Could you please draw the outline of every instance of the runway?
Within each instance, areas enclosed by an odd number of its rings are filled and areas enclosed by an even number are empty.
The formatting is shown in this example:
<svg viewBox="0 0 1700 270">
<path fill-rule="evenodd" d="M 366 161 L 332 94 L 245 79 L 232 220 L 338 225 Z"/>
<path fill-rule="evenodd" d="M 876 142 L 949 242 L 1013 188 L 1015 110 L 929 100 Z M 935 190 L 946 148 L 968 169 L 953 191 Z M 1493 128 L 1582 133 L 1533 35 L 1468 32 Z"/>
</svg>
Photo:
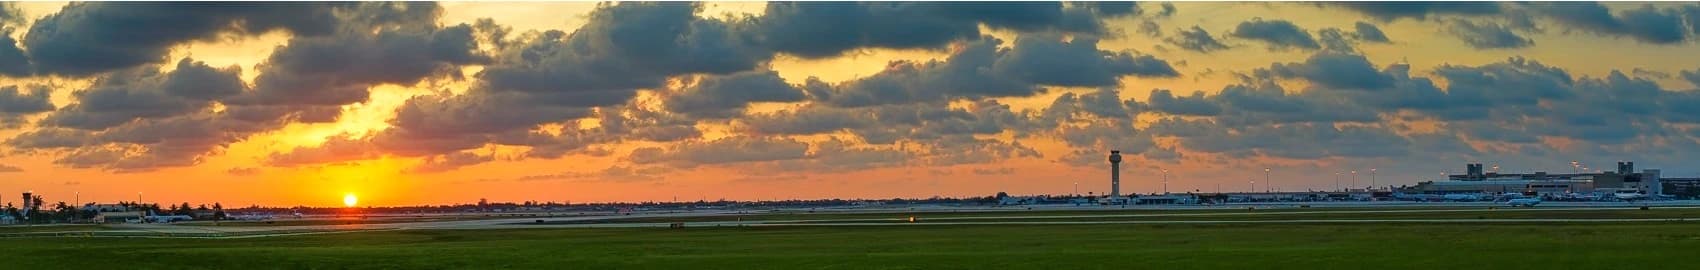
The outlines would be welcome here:
<svg viewBox="0 0 1700 270">
<path fill-rule="evenodd" d="M 1664 218 L 1503 218 L 1373 219 L 1328 219 L 1308 218 L 1256 220 L 1067 220 L 1099 218 L 1149 218 L 1277 216 L 1285 215 L 1439 213 L 1532 211 L 1603 211 L 1640 209 L 1637 204 L 1574 204 L 1567 206 L 1527 208 L 1486 208 L 1492 204 L 1469 203 L 1429 204 L 1347 204 L 1314 206 L 1319 210 L 1305 210 L 1287 205 L 1236 205 L 1205 207 L 1037 207 L 1030 210 L 1023 208 L 972 208 L 870 209 L 859 211 L 852 209 L 790 209 L 794 211 L 811 211 L 834 214 L 888 214 L 901 215 L 888 218 L 861 218 L 684 222 L 685 227 L 904 226 L 1029 225 L 1138 224 L 1301 224 L 1390 223 L 1433 224 L 1444 223 L 1588 223 L 1611 222 L 1697 222 L 1700 217 Z M 196 226 L 177 224 L 119 224 L 105 225 L 107 230 L 0 234 L 4 237 L 153 237 L 176 238 L 246 238 L 388 230 L 461 230 L 571 228 L 664 228 L 674 226 L 675 222 L 649 222 L 617 223 L 619 219 L 687 218 L 721 216 L 752 216 L 765 214 L 746 211 L 716 211 L 648 213 L 625 215 L 508 218 L 438 221 L 333 225 L 237 226 Z M 1113 210 L 1196 210 L 1211 209 L 1227 211 L 1242 210 L 1248 208 L 1270 209 L 1279 207 L 1282 211 L 1266 212 L 1109 213 Z M 1446 209 L 1402 209 L 1324 210 L 1333 207 L 1410 207 L 1414 206 L 1431 207 Z M 1688 202 L 1658 204 L 1657 209 L 1700 209 L 1700 205 Z M 1106 210 L 1104 214 L 1075 214 L 1061 215 L 1044 213 L 1065 210 Z M 985 213 L 985 216 L 928 216 L 941 213 Z M 612 223 L 578 224 L 548 224 L 577 221 L 608 221 Z M 904 222 L 907 216 L 923 217 L 917 222 Z M 1455 207 L 1479 207 L 1483 208 L 1459 209 Z"/>
</svg>

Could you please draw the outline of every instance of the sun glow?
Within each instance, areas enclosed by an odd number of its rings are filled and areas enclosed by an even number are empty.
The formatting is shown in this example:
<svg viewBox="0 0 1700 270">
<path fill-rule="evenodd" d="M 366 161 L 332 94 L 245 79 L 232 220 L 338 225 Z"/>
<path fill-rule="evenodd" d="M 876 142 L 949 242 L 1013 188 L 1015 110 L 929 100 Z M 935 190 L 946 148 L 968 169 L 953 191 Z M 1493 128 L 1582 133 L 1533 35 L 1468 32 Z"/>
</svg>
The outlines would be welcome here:
<svg viewBox="0 0 1700 270">
<path fill-rule="evenodd" d="M 344 205 L 348 207 L 354 207 L 358 203 L 358 199 L 356 195 L 352 193 L 348 193 L 344 195 L 342 200 Z"/>
</svg>

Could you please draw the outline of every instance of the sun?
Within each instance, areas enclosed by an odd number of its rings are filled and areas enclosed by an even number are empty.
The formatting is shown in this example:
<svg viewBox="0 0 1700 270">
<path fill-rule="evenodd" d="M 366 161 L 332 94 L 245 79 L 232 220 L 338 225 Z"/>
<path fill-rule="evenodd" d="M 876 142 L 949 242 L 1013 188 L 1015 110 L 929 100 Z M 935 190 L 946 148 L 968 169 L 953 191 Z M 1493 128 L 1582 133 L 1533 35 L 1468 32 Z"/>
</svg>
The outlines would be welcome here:
<svg viewBox="0 0 1700 270">
<path fill-rule="evenodd" d="M 358 199 L 356 195 L 352 193 L 348 193 L 344 195 L 342 200 L 345 206 L 350 207 L 354 207 L 358 203 Z"/>
</svg>

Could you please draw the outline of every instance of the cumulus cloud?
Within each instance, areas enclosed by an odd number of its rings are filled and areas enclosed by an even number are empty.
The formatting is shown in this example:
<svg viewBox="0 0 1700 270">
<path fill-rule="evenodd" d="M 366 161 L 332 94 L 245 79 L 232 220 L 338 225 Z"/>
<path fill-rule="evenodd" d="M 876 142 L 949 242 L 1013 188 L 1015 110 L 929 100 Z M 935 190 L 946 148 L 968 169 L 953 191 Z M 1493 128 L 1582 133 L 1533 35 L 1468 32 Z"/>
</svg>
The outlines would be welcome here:
<svg viewBox="0 0 1700 270">
<path fill-rule="evenodd" d="M 17 46 L 17 41 L 11 37 L 14 30 L 10 27 L 0 23 L 0 75 L 14 77 L 23 77 L 31 74 L 33 69 L 30 65 L 28 57 L 22 49 Z"/>
<path fill-rule="evenodd" d="M 1253 20 L 1241 22 L 1230 35 L 1235 37 L 1260 41 L 1269 44 L 1271 50 L 1284 50 L 1293 48 L 1306 49 L 1318 49 L 1322 47 L 1309 32 L 1286 20 L 1266 20 L 1259 18 L 1254 18 Z"/>
<path fill-rule="evenodd" d="M 1700 70 L 1684 70 L 1679 72 L 1680 76 L 1685 80 L 1695 87 L 1700 88 Z"/>
<path fill-rule="evenodd" d="M 29 29 L 25 43 L 36 71 L 49 74 L 80 76 L 162 62 L 172 46 L 195 40 L 214 40 L 225 34 L 259 34 L 276 30 L 286 30 L 298 35 L 306 36 L 327 34 L 338 26 L 333 10 L 349 4 L 328 3 L 212 5 L 177 3 L 92 3 L 71 3 L 58 12 L 37 20 Z"/>
<path fill-rule="evenodd" d="M 1483 22 L 1479 23 L 1463 20 L 1456 20 L 1451 23 L 1448 31 L 1462 40 L 1465 44 L 1478 49 L 1512 49 L 1528 47 L 1534 45 L 1534 41 L 1517 34 L 1507 27 L 1491 22 Z"/>
<path fill-rule="evenodd" d="M 1311 56 L 1303 63 L 1280 63 L 1274 64 L 1269 68 L 1256 71 L 1260 73 L 1267 73 L 1277 77 L 1293 77 L 1302 78 L 1325 87 L 1340 89 L 1378 89 L 1392 86 L 1393 78 L 1389 75 L 1381 73 L 1363 55 L 1333 52 L 1321 52 Z"/>
<path fill-rule="evenodd" d="M 1179 97 L 1175 97 L 1168 89 L 1157 89 L 1152 91 L 1146 102 L 1148 102 L 1152 110 L 1174 115 L 1201 116 L 1214 116 L 1220 114 L 1222 109 L 1219 104 L 1206 100 L 1203 92 L 1194 92 L 1191 96 Z"/>
<path fill-rule="evenodd" d="M 744 106 L 754 102 L 793 102 L 805 100 L 806 96 L 802 90 L 786 82 L 775 71 L 750 71 L 721 76 L 712 76 L 704 78 L 692 86 L 685 89 L 680 93 L 666 98 L 666 106 L 674 112 L 711 117 L 730 117 L 740 115 Z"/>
<path fill-rule="evenodd" d="M 8 129 L 17 128 L 26 123 L 24 116 L 50 111 L 55 109 L 49 100 L 51 90 L 44 86 L 26 86 L 27 92 L 21 91 L 19 86 L 12 85 L 0 87 L 0 129 Z"/>
<path fill-rule="evenodd" d="M 1187 50 L 1203 53 L 1228 49 L 1229 47 L 1219 41 L 1203 28 L 1195 25 L 1191 28 L 1178 31 L 1176 35 L 1164 39 L 1165 42 Z"/>
<path fill-rule="evenodd" d="M 626 159 L 637 164 L 670 164 L 682 167 L 693 167 L 699 165 L 707 165 L 784 160 L 799 159 L 805 157 L 809 148 L 808 144 L 788 138 L 736 137 L 729 137 L 708 141 L 691 141 L 664 147 L 647 147 L 634 150 Z"/>
<path fill-rule="evenodd" d="M 1641 42 L 1657 44 L 1671 44 L 1683 42 L 1687 36 L 1684 25 L 1683 16 L 1686 11 L 1678 8 L 1656 8 L 1651 5 L 1643 5 L 1638 8 L 1627 10 L 1615 15 L 1609 8 L 1594 2 L 1585 2 L 1581 3 L 1529 3 L 1524 5 L 1535 13 L 1543 15 L 1561 25 L 1580 30 L 1608 36 L 1629 37 Z"/>
<path fill-rule="evenodd" d="M 1358 22 L 1354 24 L 1355 29 L 1354 36 L 1360 40 L 1368 42 L 1385 43 L 1389 43 L 1390 41 L 1388 37 L 1377 27 L 1373 24 L 1366 22 Z"/>
<path fill-rule="evenodd" d="M 1384 21 L 1391 21 L 1404 18 L 1419 20 L 1424 20 L 1434 16 L 1471 16 L 1499 14 L 1502 10 L 1500 3 L 1482 2 L 1435 2 L 1413 1 L 1411 2 L 1337 2 L 1327 3 L 1327 5 L 1334 5 L 1357 11 L 1374 18 Z"/>
<path fill-rule="evenodd" d="M 1057 31 L 1090 34 L 1102 34 L 1106 31 L 1099 16 L 1112 17 L 1138 13 L 1138 8 L 1131 3 L 1076 3 L 1070 8 L 1059 2 L 1048 2 L 948 5 L 936 3 L 909 2 L 826 3 L 822 2 L 770 2 L 762 16 L 756 19 L 759 33 L 773 50 L 806 58 L 822 58 L 836 56 L 857 48 L 940 49 L 956 41 L 976 39 L 982 35 L 978 27 L 983 24 L 991 28 L 1031 32 Z"/>
</svg>

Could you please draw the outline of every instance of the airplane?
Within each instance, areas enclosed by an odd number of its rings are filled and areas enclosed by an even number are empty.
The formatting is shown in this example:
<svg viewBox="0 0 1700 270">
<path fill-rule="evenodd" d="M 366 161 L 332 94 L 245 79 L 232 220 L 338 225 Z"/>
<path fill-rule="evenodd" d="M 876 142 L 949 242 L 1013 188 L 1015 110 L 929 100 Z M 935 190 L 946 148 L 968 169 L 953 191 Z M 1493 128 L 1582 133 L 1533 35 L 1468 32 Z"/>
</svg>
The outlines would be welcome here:
<svg viewBox="0 0 1700 270">
<path fill-rule="evenodd" d="M 248 214 L 244 214 L 232 215 L 226 217 L 227 219 L 232 220 L 240 220 L 244 221 L 257 220 L 266 220 L 273 219 L 273 216 L 271 214 L 261 213 L 252 213 Z"/>
<path fill-rule="evenodd" d="M 1445 194 L 1442 198 L 1448 201 L 1463 201 L 1467 202 L 1474 201 L 1478 201 L 1481 199 L 1479 195 L 1471 194 Z"/>
<path fill-rule="evenodd" d="M 1533 207 L 1543 202 L 1539 199 L 1531 198 L 1520 198 L 1518 199 L 1512 199 L 1507 202 L 1508 205 L 1514 207 Z"/>
<path fill-rule="evenodd" d="M 167 223 L 179 221 L 188 221 L 194 219 L 190 216 L 186 215 L 158 215 L 150 210 L 145 218 L 147 222 L 156 223 Z"/>
<path fill-rule="evenodd" d="M 1635 189 L 1620 189 L 1613 192 L 1612 196 L 1619 200 L 1630 201 L 1647 199 L 1648 197 L 1646 194 L 1642 193 Z"/>
</svg>

